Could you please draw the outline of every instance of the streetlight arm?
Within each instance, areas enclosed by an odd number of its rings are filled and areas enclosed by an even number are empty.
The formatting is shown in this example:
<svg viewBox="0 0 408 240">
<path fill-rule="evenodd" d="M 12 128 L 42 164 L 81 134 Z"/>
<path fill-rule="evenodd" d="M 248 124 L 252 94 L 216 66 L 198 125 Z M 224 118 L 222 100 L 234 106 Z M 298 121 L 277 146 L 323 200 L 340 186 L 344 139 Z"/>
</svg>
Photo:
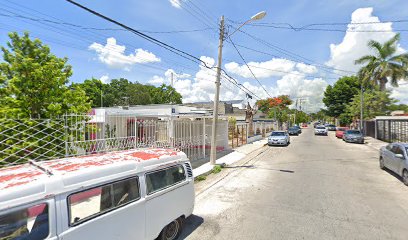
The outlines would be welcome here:
<svg viewBox="0 0 408 240">
<path fill-rule="evenodd" d="M 236 29 L 235 30 L 235 31 L 228 35 L 227 38 L 229 38 L 230 37 L 242 27 L 248 23 L 252 21 L 260 20 L 265 17 L 266 13 L 265 11 L 262 11 L 258 13 L 251 17 L 250 19 L 246 21 L 242 24 Z"/>
</svg>

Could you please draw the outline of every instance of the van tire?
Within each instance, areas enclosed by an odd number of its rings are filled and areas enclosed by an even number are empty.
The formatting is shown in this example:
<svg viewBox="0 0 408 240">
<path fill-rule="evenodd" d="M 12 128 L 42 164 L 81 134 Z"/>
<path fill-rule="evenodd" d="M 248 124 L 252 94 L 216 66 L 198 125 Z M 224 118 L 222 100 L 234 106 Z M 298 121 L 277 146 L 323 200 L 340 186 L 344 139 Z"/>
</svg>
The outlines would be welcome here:
<svg viewBox="0 0 408 240">
<path fill-rule="evenodd" d="M 180 235 L 182 231 L 182 220 L 179 218 L 170 223 L 164 227 L 160 234 L 158 238 L 160 240 L 173 240 L 177 239 Z"/>
</svg>

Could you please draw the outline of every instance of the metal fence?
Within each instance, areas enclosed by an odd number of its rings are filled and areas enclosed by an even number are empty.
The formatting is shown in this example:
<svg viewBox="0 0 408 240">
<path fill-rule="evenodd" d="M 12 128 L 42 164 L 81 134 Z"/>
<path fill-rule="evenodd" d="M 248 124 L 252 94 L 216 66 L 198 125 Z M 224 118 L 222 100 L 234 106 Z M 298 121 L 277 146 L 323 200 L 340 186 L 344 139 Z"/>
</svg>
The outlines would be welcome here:
<svg viewBox="0 0 408 240">
<path fill-rule="evenodd" d="M 18 119 L 0 118 L 0 166 L 19 164 L 31 160 L 45 160 L 78 155 L 84 155 L 119 150 L 150 147 L 177 148 L 186 153 L 191 161 L 202 159 L 209 155 L 212 119 L 201 117 L 164 118 L 128 115 L 66 115 L 60 118 L 52 119 Z M 217 151 L 222 151 L 228 149 L 228 121 L 219 119 L 217 135 Z"/>
<path fill-rule="evenodd" d="M 408 120 L 402 120 L 386 119 L 382 120 L 378 119 L 376 121 L 376 127 L 377 139 L 388 142 L 408 142 Z"/>
</svg>

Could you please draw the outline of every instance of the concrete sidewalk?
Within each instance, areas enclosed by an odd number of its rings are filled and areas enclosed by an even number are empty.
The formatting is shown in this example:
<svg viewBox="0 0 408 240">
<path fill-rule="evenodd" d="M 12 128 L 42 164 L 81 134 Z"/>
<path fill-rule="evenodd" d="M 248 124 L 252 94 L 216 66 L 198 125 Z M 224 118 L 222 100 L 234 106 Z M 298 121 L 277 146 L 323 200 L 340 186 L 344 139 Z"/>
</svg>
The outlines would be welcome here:
<svg viewBox="0 0 408 240">
<path fill-rule="evenodd" d="M 242 159 L 254 151 L 255 151 L 261 148 L 266 144 L 267 144 L 267 137 L 249 144 L 244 145 L 236 148 L 230 153 L 216 160 L 216 164 L 221 164 L 230 165 Z M 199 175 L 204 175 L 212 171 L 213 167 L 209 162 L 206 163 L 197 168 L 193 169 L 193 173 L 194 177 L 201 176 Z"/>
<path fill-rule="evenodd" d="M 368 146 L 374 149 L 379 150 L 380 150 L 380 148 L 387 145 L 389 143 L 370 137 L 366 136 L 365 139 L 365 141 L 367 145 Z"/>
</svg>

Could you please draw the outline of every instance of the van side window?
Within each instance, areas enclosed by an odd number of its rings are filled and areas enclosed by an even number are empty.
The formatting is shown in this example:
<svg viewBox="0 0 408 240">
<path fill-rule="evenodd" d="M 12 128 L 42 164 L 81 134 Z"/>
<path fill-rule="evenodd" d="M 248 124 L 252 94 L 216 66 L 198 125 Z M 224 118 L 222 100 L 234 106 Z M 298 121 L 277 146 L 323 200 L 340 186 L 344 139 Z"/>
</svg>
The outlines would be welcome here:
<svg viewBox="0 0 408 240">
<path fill-rule="evenodd" d="M 77 193 L 72 194 L 68 198 L 68 203 L 70 214 L 70 225 L 75 225 L 94 217 L 98 216 L 108 211 L 136 200 L 140 198 L 139 185 L 138 177 L 136 177 L 101 186 Z"/>
<path fill-rule="evenodd" d="M 4 215 L 0 215 L 0 239 L 32 239 L 39 240 L 46 239 L 49 234 L 49 225 L 48 206 L 45 202 L 41 204 L 17 210 Z"/>
<path fill-rule="evenodd" d="M 177 166 L 176 166 L 161 170 L 149 173 L 146 174 L 146 176 L 147 194 L 151 194 L 162 189 L 164 189 L 170 186 L 183 181 L 187 178 L 186 177 L 185 172 L 183 166 L 179 165 Z"/>
</svg>

